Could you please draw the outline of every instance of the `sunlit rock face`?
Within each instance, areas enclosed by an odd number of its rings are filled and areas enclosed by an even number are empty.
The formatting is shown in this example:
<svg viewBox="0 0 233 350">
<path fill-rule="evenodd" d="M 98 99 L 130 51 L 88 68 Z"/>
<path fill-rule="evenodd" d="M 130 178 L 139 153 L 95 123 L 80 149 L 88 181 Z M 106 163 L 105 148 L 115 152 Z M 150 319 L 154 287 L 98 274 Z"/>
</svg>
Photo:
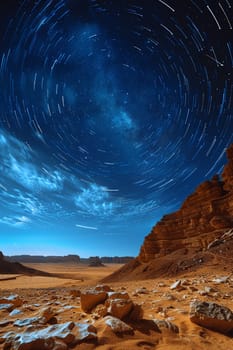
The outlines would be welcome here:
<svg viewBox="0 0 233 350">
<path fill-rule="evenodd" d="M 225 166 L 220 179 L 216 174 L 210 181 L 207 181 L 198 186 L 194 193 L 189 196 L 177 212 L 164 216 L 160 222 L 154 227 L 149 235 L 145 239 L 140 251 L 139 258 L 139 262 L 147 262 L 157 257 L 166 255 L 176 250 L 184 248 L 202 250 L 207 248 L 209 243 L 220 236 L 223 231 L 233 227 L 233 145 L 231 145 L 227 151 L 228 162 Z"/>
</svg>

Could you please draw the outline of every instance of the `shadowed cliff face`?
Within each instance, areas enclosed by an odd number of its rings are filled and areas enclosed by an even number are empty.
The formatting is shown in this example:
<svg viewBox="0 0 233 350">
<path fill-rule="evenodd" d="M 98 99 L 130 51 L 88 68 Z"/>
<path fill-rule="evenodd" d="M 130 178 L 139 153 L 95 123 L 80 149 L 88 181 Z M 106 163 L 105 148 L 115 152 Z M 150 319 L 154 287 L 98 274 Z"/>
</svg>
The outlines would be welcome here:
<svg viewBox="0 0 233 350">
<path fill-rule="evenodd" d="M 216 238 L 225 230 L 233 228 L 233 144 L 227 151 L 228 162 L 223 171 L 221 180 L 217 175 L 211 180 L 205 182 L 198 186 L 195 192 L 186 199 L 181 207 L 177 212 L 164 216 L 160 222 L 154 227 L 149 235 L 145 239 L 138 258 L 140 262 L 146 262 L 159 257 L 167 255 L 179 249 L 185 248 L 188 249 L 195 249 L 199 251 L 207 248 L 208 244 Z"/>
<path fill-rule="evenodd" d="M 25 266 L 17 262 L 10 262 L 6 260 L 2 252 L 0 252 L 0 274 L 16 274 L 35 275 L 46 276 L 50 276 L 50 274 L 43 271 L 41 271 L 31 268 Z"/>
</svg>

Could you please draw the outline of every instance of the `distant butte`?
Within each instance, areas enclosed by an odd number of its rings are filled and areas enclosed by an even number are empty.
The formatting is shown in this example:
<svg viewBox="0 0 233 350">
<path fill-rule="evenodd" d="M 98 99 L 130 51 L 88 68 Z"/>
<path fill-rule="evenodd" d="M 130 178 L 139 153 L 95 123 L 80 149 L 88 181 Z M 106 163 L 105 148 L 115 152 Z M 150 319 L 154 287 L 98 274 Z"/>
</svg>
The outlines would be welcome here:
<svg viewBox="0 0 233 350">
<path fill-rule="evenodd" d="M 45 272 L 41 271 L 31 268 L 25 266 L 17 262 L 10 262 L 6 260 L 2 252 L 0 252 L 0 274 L 16 274 L 33 275 L 50 276 L 50 274 Z"/>
<path fill-rule="evenodd" d="M 204 182 L 198 186 L 194 193 L 187 197 L 179 210 L 162 218 L 145 238 L 140 250 L 139 256 L 105 279 L 105 281 L 114 281 L 121 280 L 154 278 L 163 275 L 172 275 L 186 271 L 200 268 L 203 264 L 213 261 L 217 264 L 233 264 L 233 260 L 231 252 L 233 247 L 233 144 L 227 150 L 228 163 L 225 166 L 220 178 L 217 174 L 209 181 Z"/>
</svg>

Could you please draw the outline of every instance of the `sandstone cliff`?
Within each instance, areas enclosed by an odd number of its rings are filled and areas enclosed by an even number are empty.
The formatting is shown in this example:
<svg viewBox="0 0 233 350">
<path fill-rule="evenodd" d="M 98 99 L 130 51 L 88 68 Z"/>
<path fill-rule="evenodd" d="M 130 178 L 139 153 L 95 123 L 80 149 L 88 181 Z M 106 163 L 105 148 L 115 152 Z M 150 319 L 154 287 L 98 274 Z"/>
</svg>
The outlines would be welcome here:
<svg viewBox="0 0 233 350">
<path fill-rule="evenodd" d="M 211 180 L 203 183 L 197 187 L 196 191 L 187 198 L 179 210 L 172 214 L 164 216 L 160 222 L 153 228 L 150 234 L 146 237 L 143 245 L 142 245 L 138 259 L 142 262 L 147 262 L 152 259 L 166 255 L 176 250 L 183 248 L 189 249 L 193 248 L 199 251 L 207 248 L 208 244 L 220 235 L 225 230 L 233 228 L 233 144 L 227 151 L 228 163 L 225 167 L 221 179 L 217 175 Z"/>
<path fill-rule="evenodd" d="M 141 278 L 146 277 L 152 277 L 154 271 L 157 275 L 163 271 L 173 270 L 178 258 L 180 264 L 184 262 L 183 257 L 187 255 L 187 260 L 193 256 L 193 261 L 199 260 L 197 255 L 208 250 L 209 245 L 220 237 L 226 232 L 233 229 L 233 145 L 231 145 L 227 151 L 228 162 L 225 166 L 220 178 L 217 174 L 209 181 L 207 181 L 198 186 L 194 193 L 187 198 L 177 212 L 164 216 L 161 221 L 157 223 L 148 236 L 146 236 L 138 257 L 115 274 L 110 279 L 115 280 L 130 274 L 135 277 L 137 274 L 140 279 L 140 273 L 142 274 Z M 147 276 L 146 271 L 152 270 Z M 204 256 L 199 259 L 204 259 Z"/>
</svg>

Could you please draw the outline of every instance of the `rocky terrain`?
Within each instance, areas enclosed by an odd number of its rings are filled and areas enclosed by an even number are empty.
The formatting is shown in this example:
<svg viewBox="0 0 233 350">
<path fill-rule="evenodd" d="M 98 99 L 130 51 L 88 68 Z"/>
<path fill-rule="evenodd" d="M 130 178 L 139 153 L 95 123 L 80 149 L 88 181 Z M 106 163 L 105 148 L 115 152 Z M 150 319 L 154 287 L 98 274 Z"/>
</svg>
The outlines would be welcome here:
<svg viewBox="0 0 233 350">
<path fill-rule="evenodd" d="M 233 265 L 232 255 L 230 252 L 233 248 L 232 243 L 233 221 L 233 144 L 227 151 L 228 162 L 225 166 L 221 177 L 216 175 L 209 181 L 207 181 L 198 186 L 195 192 L 186 199 L 181 207 L 177 212 L 164 216 L 146 237 L 142 246 L 138 257 L 113 275 L 107 281 L 132 278 L 149 278 L 166 274 L 170 275 L 181 272 L 188 269 L 198 269 L 203 263 L 218 262 L 225 263 Z"/>
<path fill-rule="evenodd" d="M 231 310 L 233 293 L 233 278 L 229 275 L 210 274 L 207 270 L 197 276 L 192 273 L 183 276 L 179 279 L 169 278 L 148 280 L 135 282 L 115 283 L 107 285 L 87 285 L 73 284 L 72 286 L 40 289 L 34 288 L 11 290 L 2 290 L 0 294 L 0 349 L 7 350 L 66 350 L 70 349 L 83 350 L 118 350 L 153 349 L 160 350 L 164 349 L 183 350 L 200 349 L 224 350 L 233 348 L 232 332 L 233 328 L 233 314 Z"/>
<path fill-rule="evenodd" d="M 22 288 L 17 288 L 17 284 L 0 281 L 0 350 L 91 350 L 95 349 L 102 350 L 195 350 L 220 350 L 233 349 L 233 314 L 232 310 L 233 282 L 233 145 L 227 150 L 228 162 L 223 171 L 221 178 L 217 177 L 200 185 L 193 194 L 186 199 L 179 211 L 165 216 L 145 239 L 138 257 L 108 276 L 108 267 L 86 267 L 95 277 L 99 276 L 102 284 L 98 284 L 87 274 L 85 279 L 75 275 L 75 279 L 60 283 L 56 279 L 47 280 L 47 288 L 38 288 L 36 277 L 31 277 L 30 283 Z M 1 254 L 0 267 L 14 268 L 23 265 L 6 262 Z M 83 277 L 85 271 L 80 268 Z M 102 272 L 106 271 L 103 279 Z"/>
</svg>

